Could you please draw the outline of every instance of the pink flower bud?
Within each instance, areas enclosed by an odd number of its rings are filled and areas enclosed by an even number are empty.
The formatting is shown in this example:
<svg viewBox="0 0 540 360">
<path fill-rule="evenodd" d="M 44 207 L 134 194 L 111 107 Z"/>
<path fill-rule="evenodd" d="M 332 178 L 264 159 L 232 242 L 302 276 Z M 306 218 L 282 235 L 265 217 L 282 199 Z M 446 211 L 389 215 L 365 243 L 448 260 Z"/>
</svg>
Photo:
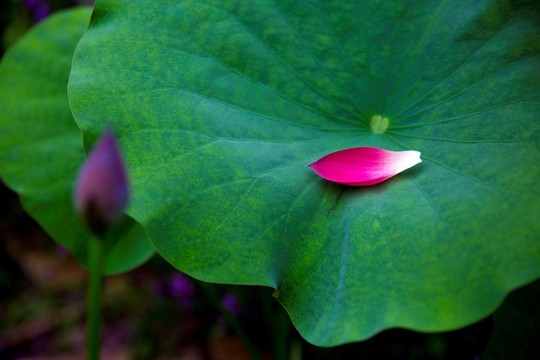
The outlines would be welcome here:
<svg viewBox="0 0 540 360">
<path fill-rule="evenodd" d="M 108 129 L 100 138 L 80 170 L 77 179 L 74 196 L 75 206 L 91 230 L 97 233 L 103 232 L 107 225 L 119 219 L 128 203 L 129 191 L 126 172 L 123 160 L 112 131 Z"/>
<path fill-rule="evenodd" d="M 396 152 L 377 148 L 367 147 L 358 147 L 338 151 L 325 156 L 309 165 L 314 172 L 325 179 L 334 182 L 346 185 L 357 186 L 367 186 L 379 183 L 421 162 L 420 156 L 420 152 L 411 150 Z"/>
</svg>

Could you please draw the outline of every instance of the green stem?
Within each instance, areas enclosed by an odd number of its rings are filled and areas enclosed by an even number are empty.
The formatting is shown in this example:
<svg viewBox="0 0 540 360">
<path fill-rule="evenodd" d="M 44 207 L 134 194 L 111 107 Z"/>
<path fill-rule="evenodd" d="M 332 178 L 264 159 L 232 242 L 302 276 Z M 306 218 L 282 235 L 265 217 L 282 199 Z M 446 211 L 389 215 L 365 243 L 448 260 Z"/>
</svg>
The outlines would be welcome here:
<svg viewBox="0 0 540 360">
<path fill-rule="evenodd" d="M 301 360 L 302 358 L 302 344 L 301 342 L 296 340 L 292 340 L 291 343 L 291 348 L 289 360 Z"/>
<path fill-rule="evenodd" d="M 91 237 L 88 241 L 88 263 L 89 277 L 87 299 L 87 312 L 86 335 L 86 340 L 87 360 L 98 360 L 100 351 L 101 323 L 101 305 L 102 283 L 103 253 L 103 245 L 101 239 Z"/>
<path fill-rule="evenodd" d="M 290 328 L 290 321 L 284 309 L 278 309 L 278 313 L 275 315 L 277 318 L 277 324 L 275 336 L 276 347 L 277 354 L 279 354 L 279 359 L 287 359 L 288 347 Z"/>
<path fill-rule="evenodd" d="M 285 311 L 267 291 L 262 295 L 263 303 L 263 309 L 265 318 L 269 320 L 272 332 L 273 356 L 275 360 L 288 360 L 290 355 L 289 346 L 290 321 Z"/>
</svg>

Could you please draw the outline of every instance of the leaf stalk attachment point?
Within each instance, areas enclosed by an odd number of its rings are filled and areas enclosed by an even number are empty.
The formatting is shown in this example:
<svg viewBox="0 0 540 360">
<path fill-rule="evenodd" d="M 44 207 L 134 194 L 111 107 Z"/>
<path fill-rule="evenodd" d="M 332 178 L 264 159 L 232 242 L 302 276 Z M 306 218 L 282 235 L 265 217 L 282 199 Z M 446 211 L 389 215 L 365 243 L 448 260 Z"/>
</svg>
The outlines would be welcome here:
<svg viewBox="0 0 540 360">
<path fill-rule="evenodd" d="M 389 119 L 380 115 L 373 115 L 370 120 L 370 124 L 371 130 L 374 134 L 382 134 L 387 130 L 389 123 Z"/>
</svg>

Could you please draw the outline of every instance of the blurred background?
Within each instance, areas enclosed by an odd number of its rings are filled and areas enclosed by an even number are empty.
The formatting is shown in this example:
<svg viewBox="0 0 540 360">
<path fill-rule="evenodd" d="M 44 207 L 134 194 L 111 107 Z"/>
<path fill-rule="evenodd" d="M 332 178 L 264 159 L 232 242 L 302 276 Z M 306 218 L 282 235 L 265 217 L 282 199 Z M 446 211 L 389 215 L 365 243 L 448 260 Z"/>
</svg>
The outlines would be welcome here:
<svg viewBox="0 0 540 360">
<path fill-rule="evenodd" d="M 47 17 L 52 13 L 59 10 L 81 5 L 92 5 L 95 0 L 4 0 L 0 0 L 0 54 L 4 53 L 6 49 L 25 33 L 31 26 L 41 21 Z"/>
<path fill-rule="evenodd" d="M 234 359 L 251 359 L 258 355 L 266 359 L 479 359 L 492 335 L 493 322 L 490 318 L 459 331 L 437 334 L 423 334 L 405 330 L 388 330 L 366 341 L 332 348 L 315 347 L 301 338 L 292 325 L 285 311 L 272 296 L 271 288 L 210 284 L 195 280 L 175 270 L 159 256 L 155 256 L 144 265 L 128 273 L 106 278 L 103 303 L 104 326 L 103 331 L 102 359 L 159 359 L 163 360 Z M 16 195 L 1 183 L 0 188 L 0 359 L 54 360 L 83 359 L 85 335 L 85 298 L 87 274 L 66 249 L 54 242 L 24 211 Z"/>
<path fill-rule="evenodd" d="M 332 348 L 315 347 L 303 340 L 292 325 L 284 309 L 275 301 L 270 288 L 210 284 L 198 281 L 175 270 L 159 256 L 154 256 L 149 262 L 133 271 L 122 275 L 107 277 L 103 302 L 104 315 L 102 359 L 249 359 L 257 357 L 265 359 L 458 359 L 503 358 L 496 355 L 505 353 L 492 341 L 489 345 L 492 350 L 483 355 L 493 334 L 496 342 L 500 341 L 491 316 L 464 329 L 439 334 L 423 334 L 401 329 L 387 330 L 366 341 Z M 86 271 L 78 264 L 67 250 L 54 242 L 23 210 L 16 195 L 0 182 L 0 359 L 84 359 Z M 90 5 L 93 1 L 59 0 L 0 0 L 0 55 L 34 25 L 56 11 L 82 4 Z M 525 335 L 518 336 L 538 349 L 538 333 L 527 329 Z M 538 299 L 527 295 L 531 304 Z"/>
</svg>

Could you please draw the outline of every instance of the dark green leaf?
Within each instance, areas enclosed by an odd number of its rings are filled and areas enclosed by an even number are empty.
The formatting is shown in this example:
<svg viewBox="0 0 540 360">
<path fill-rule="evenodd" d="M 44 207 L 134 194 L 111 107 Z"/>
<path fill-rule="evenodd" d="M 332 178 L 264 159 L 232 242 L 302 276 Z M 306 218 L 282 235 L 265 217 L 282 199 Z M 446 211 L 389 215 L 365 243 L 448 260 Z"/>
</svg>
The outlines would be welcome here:
<svg viewBox="0 0 540 360">
<path fill-rule="evenodd" d="M 134 178 L 134 199 L 129 214 L 142 223 L 162 255 L 180 270 L 207 281 L 271 286 L 305 339 L 321 346 L 364 339 L 387 327 L 403 327 L 426 331 L 449 330 L 472 323 L 492 312 L 509 291 L 540 276 L 540 192 L 539 119 L 540 48 L 539 3 L 534 1 L 325 1 L 267 0 L 127 1 L 97 0 L 93 20 L 76 53 L 69 88 L 73 112 L 89 144 L 110 121 L 118 129 Z M 309 163 L 333 151 L 356 146 L 370 146 L 396 150 L 413 149 L 423 152 L 423 163 L 379 185 L 368 188 L 351 188 L 325 182 L 308 168 Z M 369 121 L 378 114 L 389 119 L 389 127 L 372 132 Z"/>
<path fill-rule="evenodd" d="M 73 183 L 78 170 L 84 159 L 81 134 L 71 115 L 66 90 L 73 52 L 89 21 L 90 8 L 78 8 L 54 15 L 28 32 L 22 39 L 6 52 L 0 65 L 0 174 L 5 183 L 20 195 L 23 206 L 44 228 L 53 238 L 71 250 L 81 263 L 86 263 L 86 240 L 88 235 L 73 208 L 72 199 Z M 117 273 L 129 270 L 144 262 L 153 252 L 153 247 L 140 225 L 127 217 L 123 222 L 108 235 L 105 265 L 105 273 Z"/>
</svg>

